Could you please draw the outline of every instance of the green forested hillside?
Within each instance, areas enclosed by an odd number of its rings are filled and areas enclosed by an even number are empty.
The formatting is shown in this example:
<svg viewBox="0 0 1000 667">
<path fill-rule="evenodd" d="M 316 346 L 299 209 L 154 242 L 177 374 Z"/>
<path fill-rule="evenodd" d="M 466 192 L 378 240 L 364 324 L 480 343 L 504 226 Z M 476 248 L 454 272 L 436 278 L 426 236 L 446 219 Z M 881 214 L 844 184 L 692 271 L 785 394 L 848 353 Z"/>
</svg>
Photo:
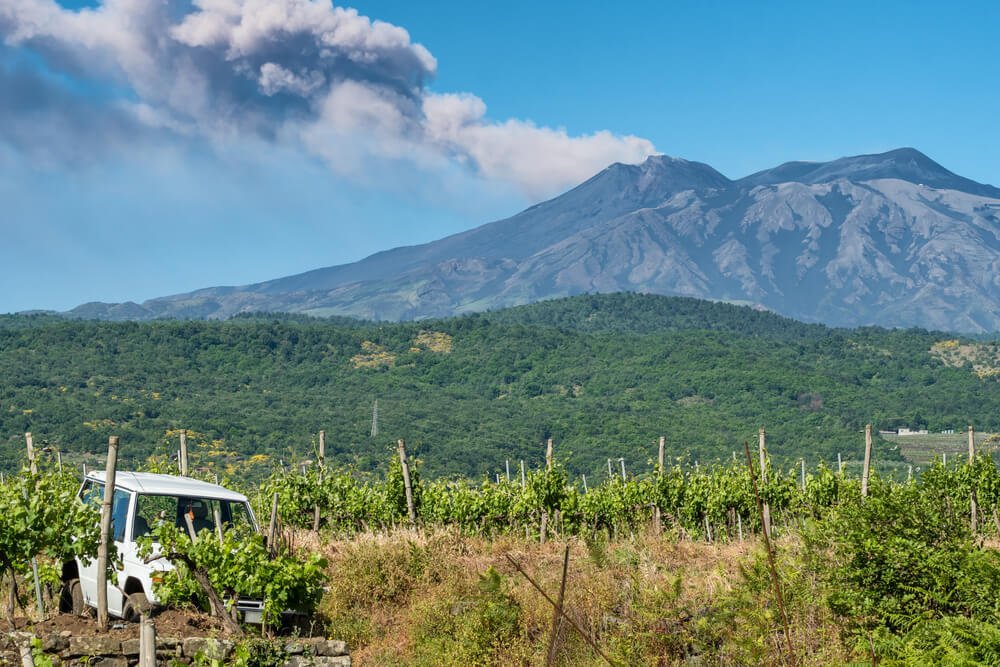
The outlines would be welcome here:
<svg viewBox="0 0 1000 667">
<path fill-rule="evenodd" d="M 768 429 L 770 450 L 779 457 L 834 460 L 859 455 L 863 423 L 961 429 L 970 422 L 982 430 L 1000 430 L 1000 383 L 981 368 L 992 352 L 988 343 L 945 342 L 950 336 L 921 331 L 833 330 L 729 305 L 653 296 L 585 296 L 442 321 L 390 324 L 246 316 L 226 322 L 163 321 L 147 323 L 107 323 L 59 320 L 48 316 L 0 317 L 0 465 L 11 470 L 22 455 L 25 430 L 67 452 L 101 452 L 110 434 L 121 435 L 125 457 L 171 452 L 177 445 L 171 429 L 188 428 L 215 442 L 211 449 L 290 460 L 308 457 L 318 429 L 327 430 L 328 459 L 369 469 L 384 463 L 387 445 L 404 437 L 428 475 L 478 475 L 502 470 L 505 459 L 538 464 L 544 453 L 540 443 L 550 436 L 571 469 L 593 475 L 606 468 L 606 458 L 624 457 L 631 471 L 647 470 L 658 436 L 666 435 L 670 454 L 703 461 L 728 457 L 763 424 Z M 379 401 L 379 435 L 370 438 L 372 402 Z M 931 348 L 949 348 L 948 365 Z"/>
</svg>

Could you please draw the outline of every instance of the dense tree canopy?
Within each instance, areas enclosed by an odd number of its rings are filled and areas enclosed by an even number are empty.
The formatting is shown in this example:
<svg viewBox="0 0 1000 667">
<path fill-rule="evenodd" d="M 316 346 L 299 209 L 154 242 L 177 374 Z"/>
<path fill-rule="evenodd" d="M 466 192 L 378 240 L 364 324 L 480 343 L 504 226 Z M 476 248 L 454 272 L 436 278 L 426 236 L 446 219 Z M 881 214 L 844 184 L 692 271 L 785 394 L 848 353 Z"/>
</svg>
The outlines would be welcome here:
<svg viewBox="0 0 1000 667">
<path fill-rule="evenodd" d="M 310 457 L 317 430 L 327 430 L 327 460 L 371 470 L 382 463 L 387 444 L 404 437 L 428 475 L 480 475 L 502 470 L 505 460 L 539 463 L 545 452 L 539 443 L 552 436 L 571 472 L 598 473 L 610 458 L 624 457 L 630 468 L 647 468 L 659 435 L 666 435 L 670 454 L 703 461 L 728 458 L 763 425 L 768 428 L 770 450 L 780 459 L 832 460 L 859 456 L 863 423 L 959 430 L 971 422 L 983 430 L 1000 430 L 1000 385 L 989 372 L 974 372 L 972 362 L 946 364 L 931 350 L 951 336 L 923 331 L 843 330 L 803 324 L 747 308 L 694 300 L 626 294 L 584 296 L 447 320 L 389 324 L 276 316 L 246 316 L 223 322 L 159 321 L 151 323 L 74 321 L 48 316 L 0 317 L 0 467 L 16 470 L 22 457 L 25 430 L 72 457 L 102 451 L 110 433 L 122 436 L 124 463 L 176 449 L 175 429 L 188 428 L 203 436 L 205 451 L 226 460 L 261 454 L 276 462 Z M 374 399 L 379 405 L 379 436 L 369 437 Z M 981 349 L 989 343 L 950 341 L 954 349 Z"/>
</svg>

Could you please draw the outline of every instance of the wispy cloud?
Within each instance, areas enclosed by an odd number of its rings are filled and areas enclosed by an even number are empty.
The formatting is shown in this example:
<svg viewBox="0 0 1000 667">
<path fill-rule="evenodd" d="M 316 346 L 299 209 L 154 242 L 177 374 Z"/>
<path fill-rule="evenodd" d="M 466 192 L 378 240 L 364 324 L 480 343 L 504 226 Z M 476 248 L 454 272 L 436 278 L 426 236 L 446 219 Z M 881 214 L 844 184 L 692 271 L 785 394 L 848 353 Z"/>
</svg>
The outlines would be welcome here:
<svg viewBox="0 0 1000 667">
<path fill-rule="evenodd" d="M 0 54 L 30 55 L 31 63 L 0 67 L 0 85 L 15 94 L 0 96 L 0 141 L 36 158 L 73 160 L 143 139 L 196 140 L 221 145 L 246 138 L 279 143 L 320 158 L 334 170 L 350 177 L 371 179 L 387 162 L 411 164 L 424 171 L 465 169 L 488 181 L 511 184 L 532 197 L 546 196 L 575 183 L 613 161 L 638 162 L 655 150 L 648 140 L 603 131 L 575 137 L 560 128 L 538 127 L 526 119 L 490 120 L 484 102 L 473 94 L 435 94 L 426 88 L 438 69 L 434 56 L 401 28 L 319 0 L 107 0 L 95 9 L 66 10 L 51 0 L 8 0 L 0 6 L 0 37 L 7 47 Z"/>
</svg>

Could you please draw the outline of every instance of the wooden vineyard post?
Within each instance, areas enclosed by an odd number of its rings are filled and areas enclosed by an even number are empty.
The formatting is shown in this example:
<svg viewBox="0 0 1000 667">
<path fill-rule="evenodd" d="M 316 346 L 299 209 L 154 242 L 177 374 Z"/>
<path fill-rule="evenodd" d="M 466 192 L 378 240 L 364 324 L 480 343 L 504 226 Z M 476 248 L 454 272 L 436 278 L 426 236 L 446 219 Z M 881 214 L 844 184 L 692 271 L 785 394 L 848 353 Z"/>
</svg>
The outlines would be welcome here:
<svg viewBox="0 0 1000 667">
<path fill-rule="evenodd" d="M 525 570 L 517 560 L 508 553 L 504 555 L 510 563 L 520 572 L 534 589 L 540 593 L 547 602 L 557 609 L 560 615 L 580 636 L 588 645 L 610 665 L 614 666 L 617 665 L 596 643 L 592 637 L 592 633 L 586 631 L 559 605 L 547 594 L 544 590 Z"/>
<path fill-rule="evenodd" d="M 800 460 L 801 466 L 801 489 L 804 493 L 806 489 L 806 466 L 804 458 Z"/>
<path fill-rule="evenodd" d="M 767 530 L 764 530 L 763 536 L 767 555 L 773 590 L 782 618 L 788 654 L 788 662 L 794 667 L 796 663 L 795 654 L 793 649 L 788 619 L 784 604 L 782 593 L 775 563 L 773 551 Z M 748 444 L 744 443 L 751 483 L 757 506 L 763 523 L 764 505 L 761 500 L 753 467 L 753 463 Z"/>
<path fill-rule="evenodd" d="M 276 540 L 278 517 L 278 492 L 274 492 L 273 497 L 268 530 L 267 541 L 268 548 L 273 556 L 277 554 Z"/>
<path fill-rule="evenodd" d="M 405 443 L 403 439 L 398 439 L 398 449 L 401 465 L 406 497 L 408 516 L 411 524 L 416 524 L 416 517 L 411 483 L 405 448 Z"/>
<path fill-rule="evenodd" d="M 32 475 L 37 475 L 37 464 L 34 451 L 32 432 L 27 432 L 25 435 L 27 455 L 30 471 Z"/>
<path fill-rule="evenodd" d="M 766 450 L 766 432 L 764 427 L 760 427 L 758 435 L 758 450 L 760 466 L 760 478 L 762 486 L 767 483 Z M 771 533 L 771 518 L 770 514 L 769 503 L 765 502 L 762 505 L 762 524 L 764 533 L 770 538 Z"/>
<path fill-rule="evenodd" d="M 547 537 L 549 518 L 547 510 L 543 508 L 541 513 L 540 522 L 540 543 L 545 545 Z M 551 438 L 548 438 L 546 445 L 546 470 L 551 471 L 553 464 L 553 443 Z"/>
<path fill-rule="evenodd" d="M 138 667 L 156 667 L 156 635 L 155 626 L 152 620 L 147 613 L 143 613 L 141 619 L 140 625 L 139 646 L 139 658 Z"/>
<path fill-rule="evenodd" d="M 22 667 L 35 667 L 35 665 L 32 648 L 30 645 L 23 645 L 19 647 L 19 651 L 21 658 L 21 663 Z"/>
<path fill-rule="evenodd" d="M 657 471 L 657 479 L 662 478 L 664 465 L 665 449 L 665 437 L 660 435 L 659 439 Z M 654 507 L 654 529 L 657 534 L 662 534 L 662 513 L 658 502 Z"/>
<path fill-rule="evenodd" d="M 101 509 L 100 540 L 97 558 L 97 610 L 98 624 L 101 631 L 108 631 L 107 585 L 108 551 L 111 529 L 112 507 L 115 485 L 116 469 L 119 441 L 119 436 L 110 436 L 106 469 L 104 496 Z"/>
<path fill-rule="evenodd" d="M 319 476 L 320 481 L 322 481 L 325 467 L 325 431 L 321 430 L 319 433 L 318 456 L 318 462 L 320 475 Z M 320 507 L 318 503 L 314 507 L 313 530 L 317 532 L 319 531 L 320 523 Z"/>
<path fill-rule="evenodd" d="M 865 428 L 865 449 L 862 476 L 861 485 L 861 497 L 867 497 L 868 493 L 872 448 L 872 424 L 867 424 Z"/>
<path fill-rule="evenodd" d="M 32 557 L 31 563 L 37 610 L 40 616 L 44 616 L 44 606 L 41 589 L 37 557 Z M 27 455 L 29 463 L 30 471 L 33 476 L 37 474 L 37 464 L 33 444 L 33 438 L 31 433 L 27 432 L 25 435 Z"/>
<path fill-rule="evenodd" d="M 978 530 L 977 498 L 974 484 L 970 494 L 970 506 L 971 520 L 970 524 L 973 535 L 976 535 Z M 974 464 L 975 460 L 974 430 L 972 425 L 968 425 L 968 464 L 970 467 L 970 473 L 974 472 L 971 469 Z"/>
<path fill-rule="evenodd" d="M 526 485 L 526 479 L 524 459 L 519 460 L 520 466 L 520 470 L 521 488 L 524 489 Z"/>
<path fill-rule="evenodd" d="M 569 542 L 565 546 L 563 567 L 559 595 L 553 612 L 553 616 L 547 655 L 546 665 L 550 666 L 555 664 L 558 635 L 562 622 L 563 607 L 568 569 L 569 553 Z"/>
<path fill-rule="evenodd" d="M 218 503 L 216 503 L 213 508 L 213 519 L 215 526 L 215 530 L 217 538 L 220 544 L 223 542 L 223 531 L 221 511 Z"/>
<path fill-rule="evenodd" d="M 179 466 L 180 476 L 188 476 L 188 458 L 187 437 L 187 433 L 186 429 L 181 429 L 180 434 Z"/>
</svg>

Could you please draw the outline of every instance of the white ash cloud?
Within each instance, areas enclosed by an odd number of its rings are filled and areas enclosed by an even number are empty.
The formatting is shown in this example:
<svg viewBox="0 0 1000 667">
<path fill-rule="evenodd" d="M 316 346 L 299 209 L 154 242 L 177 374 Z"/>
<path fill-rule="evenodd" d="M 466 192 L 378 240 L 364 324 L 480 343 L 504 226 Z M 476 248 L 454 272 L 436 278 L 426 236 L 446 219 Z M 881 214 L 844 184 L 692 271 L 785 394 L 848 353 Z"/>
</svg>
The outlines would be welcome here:
<svg viewBox="0 0 1000 667">
<path fill-rule="evenodd" d="M 614 161 L 639 162 L 655 150 L 648 140 L 602 131 L 582 136 L 516 119 L 497 121 L 487 118 L 485 103 L 473 94 L 434 94 L 426 88 L 437 72 L 437 60 L 404 29 L 319 0 L 107 0 L 94 9 L 67 10 L 51 0 L 6 0 L 0 7 L 0 57 L 28 54 L 44 63 L 42 68 L 20 67 L 19 78 L 29 75 L 70 83 L 61 94 L 50 94 L 51 105 L 39 115 L 40 99 L 7 101 L 0 113 L 17 121 L 0 126 L 0 140 L 10 145 L 38 144 L 50 126 L 54 155 L 70 144 L 97 105 L 108 109 L 101 134 L 120 124 L 130 143 L 143 128 L 161 138 L 205 139 L 222 144 L 246 137 L 290 144 L 321 159 L 340 174 L 372 179 L 387 161 L 408 163 L 422 170 L 453 169 L 456 164 L 486 180 L 512 184 L 531 197 L 547 196 L 576 183 Z M 79 106 L 92 112 L 75 120 Z M 115 93 L 86 93 L 91 87 Z M 64 128 L 73 136 L 59 136 L 58 128 Z"/>
</svg>

